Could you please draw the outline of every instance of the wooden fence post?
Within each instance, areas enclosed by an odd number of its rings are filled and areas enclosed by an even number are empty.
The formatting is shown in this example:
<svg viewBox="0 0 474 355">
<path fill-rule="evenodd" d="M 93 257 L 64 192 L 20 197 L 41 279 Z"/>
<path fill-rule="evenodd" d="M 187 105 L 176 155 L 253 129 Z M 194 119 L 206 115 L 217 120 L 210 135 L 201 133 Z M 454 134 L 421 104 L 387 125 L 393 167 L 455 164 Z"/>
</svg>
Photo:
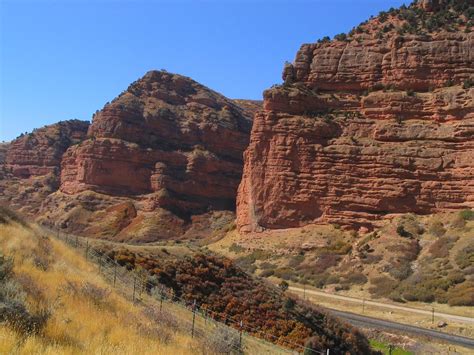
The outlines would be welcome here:
<svg viewBox="0 0 474 355">
<path fill-rule="evenodd" d="M 134 303 L 135 302 L 135 298 L 136 282 L 136 277 L 134 276 L 133 291 L 132 299 Z"/>
<path fill-rule="evenodd" d="M 243 327 L 243 323 L 241 319 L 240 323 L 240 327 L 239 342 L 239 348 L 242 348 L 242 337 Z"/>
<path fill-rule="evenodd" d="M 117 265 L 118 264 L 114 263 L 114 271 L 113 284 L 114 288 L 116 286 L 116 282 L 117 270 Z"/>
<path fill-rule="evenodd" d="M 194 337 L 194 333 L 195 321 L 195 316 L 196 312 L 195 314 L 196 304 L 196 300 L 194 300 L 193 305 L 193 311 L 192 328 L 192 332 L 191 334 L 192 338 Z"/>
<path fill-rule="evenodd" d="M 160 290 L 160 312 L 162 311 L 163 299 L 163 288 L 161 285 Z"/>
</svg>

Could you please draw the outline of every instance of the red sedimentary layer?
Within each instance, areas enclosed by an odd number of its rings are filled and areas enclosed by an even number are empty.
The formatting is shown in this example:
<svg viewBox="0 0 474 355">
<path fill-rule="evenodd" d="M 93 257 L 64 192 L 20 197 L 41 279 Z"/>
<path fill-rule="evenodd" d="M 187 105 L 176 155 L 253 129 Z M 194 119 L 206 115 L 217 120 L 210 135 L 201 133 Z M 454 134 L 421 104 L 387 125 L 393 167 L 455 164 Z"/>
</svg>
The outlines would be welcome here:
<svg viewBox="0 0 474 355">
<path fill-rule="evenodd" d="M 394 13 L 383 25 L 392 25 L 382 39 L 375 31 L 381 28 L 380 18 L 374 18 L 346 40 L 303 45 L 297 55 L 294 63 L 286 65 L 283 73 L 284 85 L 267 90 L 264 94 L 264 111 L 255 115 L 250 144 L 245 153 L 244 171 L 237 202 L 237 223 L 241 231 L 296 227 L 314 223 L 335 223 L 354 227 L 371 226 L 386 214 L 410 212 L 424 214 L 447 210 L 474 207 L 474 134 L 472 49 L 474 36 L 470 27 L 465 26 L 453 32 L 441 29 L 429 34 L 398 34 L 402 24 Z M 408 8 L 418 14 L 420 9 Z M 429 8 L 430 1 L 421 3 Z"/>
<path fill-rule="evenodd" d="M 45 175 L 50 173 L 59 174 L 59 169 L 63 153 L 72 145 L 76 144 L 85 138 L 89 124 L 87 121 L 69 120 L 59 122 L 33 131 L 32 133 L 23 135 L 12 141 L 9 145 L 6 154 L 5 162 L 8 169 L 12 170 L 14 176 L 23 177 Z"/>
<path fill-rule="evenodd" d="M 151 210 L 158 207 L 165 208 L 177 213 L 189 214 L 202 213 L 210 209 L 235 209 L 235 197 L 242 170 L 242 154 L 248 143 L 252 115 L 232 101 L 188 78 L 164 72 L 152 71 L 130 86 L 126 91 L 96 114 L 88 133 L 89 139 L 67 151 L 63 158 L 61 176 L 61 191 L 70 194 L 91 190 L 114 195 L 148 195 L 144 209 Z"/>
</svg>

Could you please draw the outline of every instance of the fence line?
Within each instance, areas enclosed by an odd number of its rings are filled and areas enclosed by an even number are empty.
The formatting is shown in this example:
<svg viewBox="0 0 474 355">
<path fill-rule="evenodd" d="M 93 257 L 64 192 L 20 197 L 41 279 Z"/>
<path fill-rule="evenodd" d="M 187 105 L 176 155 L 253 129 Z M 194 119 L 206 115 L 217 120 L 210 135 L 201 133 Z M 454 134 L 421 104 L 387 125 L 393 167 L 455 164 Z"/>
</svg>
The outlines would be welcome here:
<svg viewBox="0 0 474 355">
<path fill-rule="evenodd" d="M 318 354 L 325 355 L 330 354 L 330 348 L 325 351 L 320 351 L 308 348 L 300 344 L 287 340 L 283 340 L 284 348 L 266 340 L 271 339 L 282 342 L 276 335 L 254 328 L 231 316 L 219 314 L 218 313 L 204 308 L 190 302 L 170 292 L 165 292 L 164 284 L 160 287 L 158 297 L 156 294 L 156 286 L 147 280 L 143 280 L 132 271 L 128 270 L 122 266 L 114 259 L 93 247 L 86 238 L 75 235 L 65 234 L 59 232 L 43 226 L 43 229 L 75 248 L 84 250 L 86 259 L 96 262 L 99 267 L 99 272 L 109 279 L 115 288 L 120 282 L 123 288 L 131 290 L 131 301 L 145 304 L 145 298 L 142 297 L 143 293 L 155 302 L 154 307 L 158 301 L 161 310 L 164 302 L 172 305 L 177 306 L 186 311 L 192 313 L 192 321 L 185 320 L 191 328 L 191 335 L 209 338 L 209 334 L 204 330 L 196 327 L 195 317 L 197 314 L 206 325 L 209 320 L 216 328 L 221 327 L 229 332 L 238 333 L 239 341 L 239 346 L 229 343 L 232 348 L 240 353 L 244 347 L 245 339 L 259 342 L 265 346 L 272 347 L 281 352 L 292 353 L 296 351 L 291 349 L 296 348 L 305 353 Z M 224 323 L 213 318 L 213 314 L 224 320 Z M 250 333 L 261 334 L 263 338 L 250 335 Z M 227 322 L 234 325 L 234 327 L 230 327 Z M 127 292 L 124 292 L 127 297 Z"/>
</svg>

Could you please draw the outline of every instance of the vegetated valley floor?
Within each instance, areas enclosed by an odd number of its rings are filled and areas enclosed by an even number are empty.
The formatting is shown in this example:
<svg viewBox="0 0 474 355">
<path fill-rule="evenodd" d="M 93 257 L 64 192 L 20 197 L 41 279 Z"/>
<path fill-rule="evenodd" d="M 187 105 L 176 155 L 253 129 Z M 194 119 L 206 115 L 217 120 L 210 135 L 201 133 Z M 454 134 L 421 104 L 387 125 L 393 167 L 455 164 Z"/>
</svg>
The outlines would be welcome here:
<svg viewBox="0 0 474 355">
<path fill-rule="evenodd" d="M 319 225 L 245 235 L 240 235 L 234 230 L 218 241 L 210 243 L 208 247 L 215 252 L 229 256 L 250 273 L 264 277 L 277 284 L 283 280 L 300 289 L 299 296 L 303 296 L 303 289 L 320 291 L 312 294 L 306 293 L 306 298 L 324 307 L 366 315 L 469 337 L 474 337 L 474 323 L 439 316 L 444 313 L 474 318 L 474 258 L 474 211 L 465 211 L 427 216 L 400 215 L 386 221 L 384 226 L 372 232 L 361 233 L 343 231 L 337 226 Z M 386 304 L 417 308 L 430 312 L 435 308 L 435 321 L 433 324 L 431 314 L 426 315 L 367 303 L 362 307 L 362 299 Z M 328 293 L 358 298 L 357 302 L 328 297 Z M 439 321 L 448 323 L 444 328 L 438 328 Z"/>
</svg>

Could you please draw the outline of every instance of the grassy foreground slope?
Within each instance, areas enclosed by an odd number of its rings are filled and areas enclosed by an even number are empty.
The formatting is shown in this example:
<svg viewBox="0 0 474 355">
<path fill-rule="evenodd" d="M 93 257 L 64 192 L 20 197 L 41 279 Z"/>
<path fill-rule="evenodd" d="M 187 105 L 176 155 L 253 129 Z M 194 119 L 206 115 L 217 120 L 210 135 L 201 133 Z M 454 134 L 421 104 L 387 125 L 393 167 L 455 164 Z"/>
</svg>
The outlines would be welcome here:
<svg viewBox="0 0 474 355">
<path fill-rule="evenodd" d="M 205 344 L 180 331 L 179 322 L 170 314 L 159 315 L 151 309 L 135 305 L 110 288 L 97 272 L 97 267 L 57 240 L 43 236 L 36 227 L 25 223 L 9 211 L 0 208 L 0 354 L 16 353 L 21 354 L 47 354 L 104 353 L 125 354 L 141 353 L 165 354 L 214 353 Z"/>
</svg>

